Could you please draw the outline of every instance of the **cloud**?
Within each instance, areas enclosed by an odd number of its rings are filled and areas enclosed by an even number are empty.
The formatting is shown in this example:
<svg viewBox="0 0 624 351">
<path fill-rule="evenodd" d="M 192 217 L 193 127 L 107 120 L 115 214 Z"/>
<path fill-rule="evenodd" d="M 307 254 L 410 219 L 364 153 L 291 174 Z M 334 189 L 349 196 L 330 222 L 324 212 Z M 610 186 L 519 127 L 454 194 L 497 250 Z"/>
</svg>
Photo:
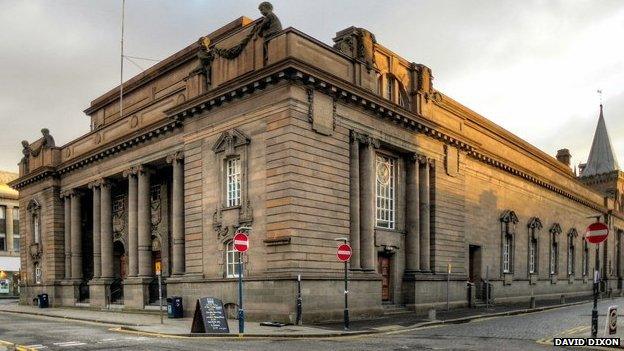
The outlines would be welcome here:
<svg viewBox="0 0 624 351">
<path fill-rule="evenodd" d="M 329 44 L 337 31 L 353 25 L 364 27 L 375 33 L 379 42 L 409 60 L 425 64 L 433 69 L 435 87 L 552 155 L 561 147 L 571 148 L 575 164 L 586 160 L 597 119 L 597 87 L 605 90 L 605 114 L 612 139 L 622 163 L 624 159 L 624 117 L 624 46 L 616 45 L 624 35 L 624 3 L 618 0 L 588 1 L 460 1 L 454 0 L 422 1 L 386 1 L 362 0 L 332 1 L 274 0 L 274 7 L 285 27 L 293 26 Z M 41 127 L 49 127 L 59 146 L 89 131 L 89 120 L 82 112 L 91 101 L 119 83 L 119 45 L 121 1 L 41 1 L 0 0 L 0 120 L 4 128 L 0 129 L 0 169 L 15 170 L 21 155 L 19 140 L 38 138 Z M 126 54 L 162 60 L 201 36 L 242 15 L 258 18 L 258 1 L 222 1 L 126 0 Z M 126 80 L 141 70 L 128 62 L 125 66 Z M 148 61 L 137 61 L 144 69 L 152 64 Z"/>
</svg>

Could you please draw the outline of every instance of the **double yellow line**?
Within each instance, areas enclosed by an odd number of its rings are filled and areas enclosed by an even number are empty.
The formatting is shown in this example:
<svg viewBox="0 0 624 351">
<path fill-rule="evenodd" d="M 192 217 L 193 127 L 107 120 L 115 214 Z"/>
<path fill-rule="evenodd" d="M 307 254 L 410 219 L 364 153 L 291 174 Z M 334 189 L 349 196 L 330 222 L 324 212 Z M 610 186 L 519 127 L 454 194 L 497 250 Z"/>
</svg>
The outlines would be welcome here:
<svg viewBox="0 0 624 351">
<path fill-rule="evenodd" d="M 36 349 L 32 348 L 30 348 L 10 342 L 2 340 L 0 340 L 0 346 L 4 346 L 7 350 L 12 351 L 36 351 Z"/>
</svg>

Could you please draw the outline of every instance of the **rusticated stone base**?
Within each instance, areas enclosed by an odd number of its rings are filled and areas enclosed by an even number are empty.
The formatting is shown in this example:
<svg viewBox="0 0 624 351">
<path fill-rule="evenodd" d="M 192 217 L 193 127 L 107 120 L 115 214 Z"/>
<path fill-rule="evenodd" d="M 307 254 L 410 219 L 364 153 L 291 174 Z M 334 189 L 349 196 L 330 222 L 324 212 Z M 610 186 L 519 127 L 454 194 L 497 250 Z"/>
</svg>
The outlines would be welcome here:
<svg viewBox="0 0 624 351">
<path fill-rule="evenodd" d="M 143 309 L 149 300 L 149 290 L 148 286 L 153 278 L 135 277 L 130 278 L 126 278 L 123 282 L 124 294 L 124 307 L 132 309 Z"/>
<path fill-rule="evenodd" d="M 90 298 L 90 307 L 106 307 L 110 302 L 110 285 L 113 279 L 94 279 L 89 282 Z"/>
</svg>

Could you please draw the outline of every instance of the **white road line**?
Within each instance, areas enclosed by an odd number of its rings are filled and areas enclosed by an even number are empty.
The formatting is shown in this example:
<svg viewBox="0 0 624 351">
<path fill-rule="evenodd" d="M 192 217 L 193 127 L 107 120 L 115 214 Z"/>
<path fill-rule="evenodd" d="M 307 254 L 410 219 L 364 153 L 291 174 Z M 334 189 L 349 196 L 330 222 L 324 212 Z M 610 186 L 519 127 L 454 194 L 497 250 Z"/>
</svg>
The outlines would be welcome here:
<svg viewBox="0 0 624 351">
<path fill-rule="evenodd" d="M 23 346 L 26 348 L 39 350 L 40 349 L 44 349 L 48 347 L 41 344 L 34 344 L 32 345 Z"/>
<path fill-rule="evenodd" d="M 84 343 L 76 341 L 71 341 L 69 342 L 53 343 L 53 345 L 61 347 L 68 347 L 77 346 L 86 345 L 86 343 Z"/>
</svg>

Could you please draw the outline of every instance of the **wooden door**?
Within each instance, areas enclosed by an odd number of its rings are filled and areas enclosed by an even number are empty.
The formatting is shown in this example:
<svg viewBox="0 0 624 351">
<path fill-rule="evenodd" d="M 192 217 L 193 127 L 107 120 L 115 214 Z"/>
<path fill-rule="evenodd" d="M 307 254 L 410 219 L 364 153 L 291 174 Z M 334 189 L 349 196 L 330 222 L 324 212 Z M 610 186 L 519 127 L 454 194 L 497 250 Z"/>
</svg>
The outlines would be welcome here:
<svg viewBox="0 0 624 351">
<path fill-rule="evenodd" d="M 390 301 L 390 258 L 386 256 L 380 255 L 378 258 L 378 270 L 382 277 L 382 301 Z"/>
</svg>

